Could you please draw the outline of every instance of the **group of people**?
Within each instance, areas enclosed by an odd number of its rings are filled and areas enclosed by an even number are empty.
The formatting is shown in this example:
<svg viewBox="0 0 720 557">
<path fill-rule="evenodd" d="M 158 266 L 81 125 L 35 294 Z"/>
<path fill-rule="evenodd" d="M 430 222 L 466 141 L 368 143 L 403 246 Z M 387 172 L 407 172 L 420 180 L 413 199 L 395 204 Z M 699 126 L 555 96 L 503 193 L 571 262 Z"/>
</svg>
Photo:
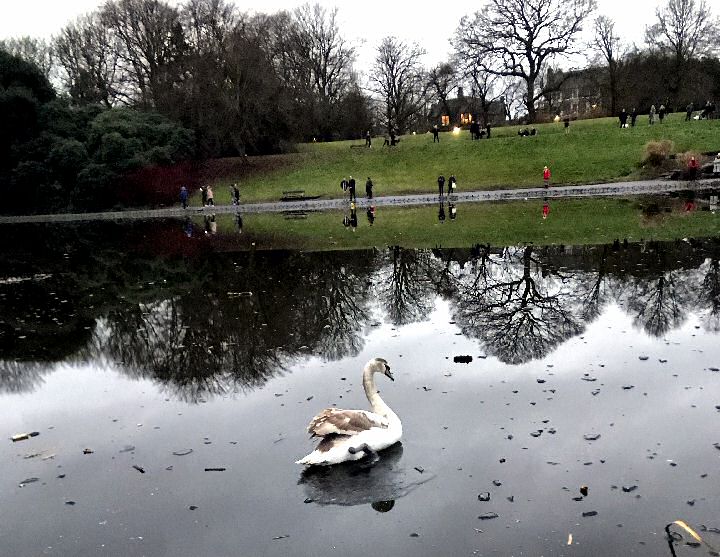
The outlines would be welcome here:
<svg viewBox="0 0 720 557">
<path fill-rule="evenodd" d="M 439 196 L 442 201 L 444 194 L 446 180 L 444 175 L 440 175 L 437 180 Z M 448 196 L 454 193 L 456 189 L 457 185 L 457 181 L 455 176 L 451 175 L 448 180 Z"/>
<path fill-rule="evenodd" d="M 343 192 L 348 192 L 350 201 L 356 201 L 356 180 L 351 176 L 347 179 L 343 178 L 340 183 L 340 186 Z M 366 195 L 367 199 L 373 199 L 373 189 L 374 185 L 370 177 L 368 176 L 365 186 Z"/>
<path fill-rule="evenodd" d="M 538 134 L 536 128 L 533 127 L 529 129 L 527 128 L 519 129 L 518 131 L 518 135 L 522 137 L 534 136 Z"/>
<path fill-rule="evenodd" d="M 215 205 L 214 200 L 214 192 L 211 185 L 200 186 L 201 200 L 203 207 Z M 240 191 L 237 183 L 233 183 L 229 188 L 231 201 L 232 205 L 239 206 L 240 202 Z M 180 189 L 179 197 L 183 209 L 187 209 L 189 198 L 189 191 L 187 187 L 183 185 Z"/>
<path fill-rule="evenodd" d="M 470 125 L 470 130 L 471 140 L 479 140 L 484 137 L 490 140 L 491 132 L 491 127 L 490 123 L 487 123 L 484 130 L 481 130 L 481 127 L 479 123 L 473 120 Z"/>
</svg>

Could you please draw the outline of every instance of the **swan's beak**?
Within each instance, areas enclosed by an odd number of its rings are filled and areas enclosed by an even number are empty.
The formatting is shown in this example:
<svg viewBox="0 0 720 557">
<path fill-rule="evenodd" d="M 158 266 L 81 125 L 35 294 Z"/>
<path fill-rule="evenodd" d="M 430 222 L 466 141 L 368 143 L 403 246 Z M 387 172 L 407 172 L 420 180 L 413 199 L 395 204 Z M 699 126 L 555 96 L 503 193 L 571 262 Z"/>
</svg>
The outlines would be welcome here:
<svg viewBox="0 0 720 557">
<path fill-rule="evenodd" d="M 390 380 L 394 381 L 394 378 L 390 370 L 389 366 L 386 366 L 385 374 Z"/>
</svg>

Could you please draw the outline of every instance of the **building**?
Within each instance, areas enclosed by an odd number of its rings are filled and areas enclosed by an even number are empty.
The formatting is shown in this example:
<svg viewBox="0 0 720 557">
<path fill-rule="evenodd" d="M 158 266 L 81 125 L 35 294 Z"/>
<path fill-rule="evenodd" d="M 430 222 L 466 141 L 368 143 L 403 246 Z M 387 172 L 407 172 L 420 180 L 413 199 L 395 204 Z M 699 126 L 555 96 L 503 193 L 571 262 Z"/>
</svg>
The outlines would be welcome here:
<svg viewBox="0 0 720 557">
<path fill-rule="evenodd" d="M 437 103 L 432 105 L 429 114 L 431 125 L 437 125 L 442 128 L 447 128 L 469 126 L 474 120 L 484 126 L 486 118 L 482 106 L 481 99 L 474 97 L 466 97 L 463 93 L 463 88 L 459 86 L 457 97 L 447 100 L 447 109 L 444 103 Z M 504 124 L 505 120 L 504 99 L 491 102 L 488 108 L 487 120 L 492 126 Z"/>
<path fill-rule="evenodd" d="M 602 69 L 590 67 L 582 70 L 566 72 L 548 69 L 543 86 L 553 89 L 538 101 L 537 110 L 543 116 L 551 118 L 556 115 L 570 115 L 581 118 L 605 115 L 602 90 L 604 77 Z"/>
</svg>

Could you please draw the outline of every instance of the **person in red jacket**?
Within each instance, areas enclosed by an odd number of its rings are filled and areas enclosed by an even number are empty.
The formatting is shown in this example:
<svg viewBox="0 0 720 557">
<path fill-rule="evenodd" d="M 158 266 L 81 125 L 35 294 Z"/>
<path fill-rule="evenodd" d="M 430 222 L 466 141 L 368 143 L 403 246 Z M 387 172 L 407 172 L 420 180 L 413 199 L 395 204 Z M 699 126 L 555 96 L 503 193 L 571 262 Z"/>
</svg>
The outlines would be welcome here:
<svg viewBox="0 0 720 557">
<path fill-rule="evenodd" d="M 548 203 L 546 199 L 543 204 L 542 213 L 543 217 L 542 218 L 546 220 L 548 216 L 550 211 L 549 203 Z"/>
<path fill-rule="evenodd" d="M 688 162 L 687 171 L 689 179 L 694 181 L 697 177 L 699 170 L 699 165 L 697 160 L 693 155 Z"/>
<path fill-rule="evenodd" d="M 545 166 L 543 171 L 543 175 L 544 187 L 548 189 L 550 181 L 551 176 L 551 172 L 547 165 Z"/>
</svg>

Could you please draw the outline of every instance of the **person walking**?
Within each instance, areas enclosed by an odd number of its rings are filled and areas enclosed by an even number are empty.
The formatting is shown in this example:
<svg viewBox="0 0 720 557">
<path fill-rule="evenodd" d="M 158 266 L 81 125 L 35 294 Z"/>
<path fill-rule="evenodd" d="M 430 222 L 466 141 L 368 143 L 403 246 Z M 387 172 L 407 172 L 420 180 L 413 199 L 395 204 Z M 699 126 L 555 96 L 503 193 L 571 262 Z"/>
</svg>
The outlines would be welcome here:
<svg viewBox="0 0 720 557">
<path fill-rule="evenodd" d="M 570 118 L 569 116 L 565 116 L 563 120 L 564 124 L 565 134 L 569 134 Z"/>
<path fill-rule="evenodd" d="M 203 185 L 200 188 L 202 205 L 203 207 L 207 205 L 207 187 Z"/>
<path fill-rule="evenodd" d="M 211 206 L 214 206 L 214 194 L 211 186 L 209 184 L 207 187 L 206 185 L 207 197 L 207 204 Z"/>
<path fill-rule="evenodd" d="M 233 183 L 230 189 L 232 204 L 237 206 L 239 204 L 240 192 L 238 186 L 237 188 L 237 183 Z"/>
<path fill-rule="evenodd" d="M 548 166 L 544 166 L 543 173 L 543 178 L 544 186 L 545 188 L 549 188 L 550 181 L 551 177 L 551 172 Z"/>
<path fill-rule="evenodd" d="M 491 124 L 488 122 L 486 125 L 486 138 L 489 139 L 490 139 L 491 133 Z"/>
<path fill-rule="evenodd" d="M 365 186 L 367 199 L 372 199 L 373 197 L 373 183 L 370 177 L 368 176 Z"/>
<path fill-rule="evenodd" d="M 351 176 L 349 177 L 348 188 L 350 200 L 355 201 L 356 201 L 356 183 L 355 179 Z"/>
<path fill-rule="evenodd" d="M 664 104 L 661 104 L 658 110 L 658 113 L 659 123 L 662 124 L 666 113 L 666 108 Z"/>
<path fill-rule="evenodd" d="M 628 115 L 625 109 L 623 108 L 620 113 L 619 115 L 620 127 L 623 128 L 627 127 L 627 121 Z"/>
<path fill-rule="evenodd" d="M 687 173 L 689 180 L 693 181 L 696 180 L 699 172 L 699 164 L 697 160 L 693 155 L 688 162 L 687 169 Z"/>
<path fill-rule="evenodd" d="M 367 130 L 365 136 L 365 146 L 369 148 L 371 147 L 371 134 L 370 130 Z"/>
<path fill-rule="evenodd" d="M 455 193 L 456 185 L 456 177 L 453 175 L 451 175 L 448 181 L 448 195 Z"/>
<path fill-rule="evenodd" d="M 631 122 L 631 127 L 635 127 L 637 118 L 637 110 L 634 106 L 633 108 L 630 116 Z"/>
<path fill-rule="evenodd" d="M 691 121 L 694 108 L 694 104 L 695 103 L 691 102 L 687 105 L 686 110 L 686 116 L 685 121 Z"/>
<path fill-rule="evenodd" d="M 432 129 L 433 139 L 433 143 L 438 142 L 439 144 L 439 132 L 437 124 L 435 124 Z"/>
<path fill-rule="evenodd" d="M 346 192 L 348 188 L 348 181 L 344 178 L 343 178 L 340 183 L 341 190 L 344 192 Z"/>
<path fill-rule="evenodd" d="M 180 189 L 180 199 L 182 206 L 183 210 L 187 208 L 188 195 L 188 191 L 186 187 L 187 186 L 182 185 Z"/>
<path fill-rule="evenodd" d="M 442 175 L 440 175 L 437 180 L 438 186 L 439 196 L 442 200 L 443 194 L 444 196 L 445 177 Z"/>
<path fill-rule="evenodd" d="M 649 125 L 653 125 L 655 123 L 654 122 L 656 111 L 655 105 L 653 104 L 650 109 L 649 116 Z"/>
</svg>

